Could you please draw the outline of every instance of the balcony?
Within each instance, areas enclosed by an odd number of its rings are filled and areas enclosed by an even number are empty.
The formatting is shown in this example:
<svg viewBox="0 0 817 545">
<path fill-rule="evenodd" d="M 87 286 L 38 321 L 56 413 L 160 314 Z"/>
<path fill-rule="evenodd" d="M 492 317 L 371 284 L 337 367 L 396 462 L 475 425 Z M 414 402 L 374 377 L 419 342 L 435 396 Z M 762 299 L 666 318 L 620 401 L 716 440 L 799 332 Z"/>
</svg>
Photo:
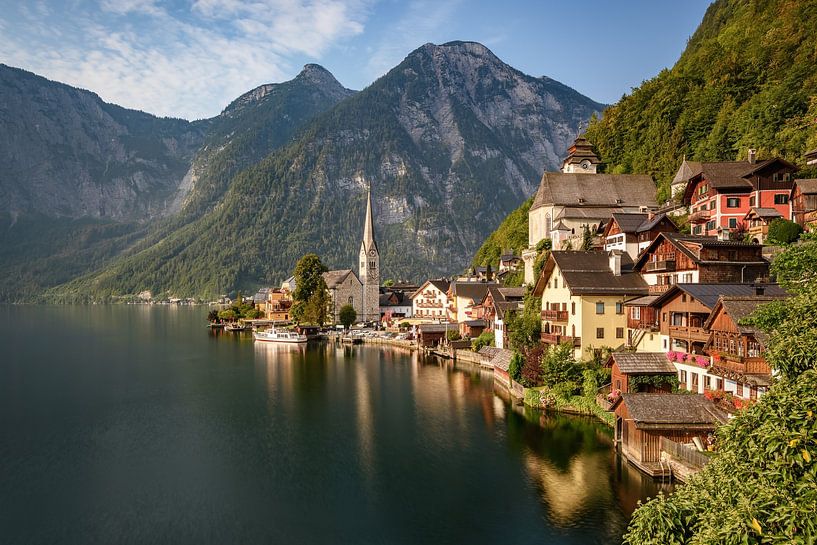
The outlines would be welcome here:
<svg viewBox="0 0 817 545">
<path fill-rule="evenodd" d="M 670 289 L 671 285 L 669 284 L 665 284 L 661 285 L 648 285 L 648 295 L 661 295 Z"/>
<path fill-rule="evenodd" d="M 710 210 L 700 210 L 702 211 L 695 212 L 690 215 L 688 221 L 694 224 L 702 224 L 707 222 L 710 218 Z"/>
<path fill-rule="evenodd" d="M 672 271 L 676 271 L 676 262 L 674 259 L 670 260 L 668 259 L 666 260 L 651 261 L 646 263 L 644 268 L 644 272 L 653 272 Z"/>
<path fill-rule="evenodd" d="M 580 338 L 558 334 L 555 334 L 542 332 L 540 338 L 542 342 L 547 344 L 556 345 L 564 343 L 568 343 L 575 347 L 579 347 L 581 344 Z"/>
<path fill-rule="evenodd" d="M 568 310 L 542 310 L 541 313 L 541 319 L 543 320 L 555 322 L 568 322 Z"/>
<path fill-rule="evenodd" d="M 766 375 L 771 374 L 771 369 L 764 357 L 754 357 L 740 356 L 728 353 L 718 352 L 719 358 L 715 365 L 720 368 L 746 375 L 751 375 L 755 374 Z"/>
<path fill-rule="evenodd" d="M 709 340 L 710 333 L 702 327 L 693 327 L 687 326 L 669 325 L 669 334 L 674 339 L 705 343 Z"/>
</svg>

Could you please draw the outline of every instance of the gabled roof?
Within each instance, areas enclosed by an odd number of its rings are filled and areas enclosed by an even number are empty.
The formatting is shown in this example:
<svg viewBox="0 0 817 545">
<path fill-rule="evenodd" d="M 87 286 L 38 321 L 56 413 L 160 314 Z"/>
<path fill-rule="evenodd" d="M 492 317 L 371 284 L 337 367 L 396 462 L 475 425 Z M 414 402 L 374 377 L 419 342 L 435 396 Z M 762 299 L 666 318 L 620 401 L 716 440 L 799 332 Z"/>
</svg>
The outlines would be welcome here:
<svg viewBox="0 0 817 545">
<path fill-rule="evenodd" d="M 577 205 L 583 198 L 583 204 L 593 206 L 648 206 L 657 207 L 655 196 L 655 185 L 651 177 L 647 175 L 582 174 L 578 173 L 545 172 L 540 182 L 531 210 L 548 205 Z"/>
<path fill-rule="evenodd" d="M 700 259 L 698 255 L 689 248 L 686 244 L 696 245 L 702 248 L 717 247 L 738 249 L 747 247 L 762 248 L 760 245 L 739 241 L 723 241 L 713 236 L 705 236 L 687 235 L 676 233 L 666 232 L 662 232 L 646 247 L 638 257 L 634 265 L 634 270 L 640 271 L 651 253 L 665 240 L 669 241 L 676 249 L 688 257 L 696 264 L 705 263 L 707 262 Z M 747 261 L 746 264 L 761 264 L 766 262 L 761 259 L 757 261 Z"/>
<path fill-rule="evenodd" d="M 519 260 L 522 258 L 513 254 L 504 254 L 500 256 L 500 261 L 508 261 Z"/>
<path fill-rule="evenodd" d="M 639 352 L 612 352 L 606 366 L 611 366 L 614 361 L 617 364 L 622 373 L 633 375 L 642 374 L 675 374 L 677 371 L 673 364 L 669 361 L 665 353 Z"/>
<path fill-rule="evenodd" d="M 412 299 L 419 295 L 426 287 L 426 286 L 431 285 L 438 290 L 444 294 L 447 294 L 450 284 L 449 280 L 443 279 L 430 279 L 426 281 L 415 291 L 410 296 Z"/>
<path fill-rule="evenodd" d="M 719 190 L 751 191 L 754 187 L 753 183 L 747 178 L 759 171 L 775 163 L 780 163 L 783 167 L 797 170 L 796 166 L 791 163 L 780 158 L 772 158 L 752 164 L 745 160 L 741 161 L 707 162 L 700 163 L 701 171 L 690 178 L 690 182 L 695 182 L 705 180 L 710 187 Z M 696 184 L 689 182 L 685 190 L 683 199 L 685 203 L 690 201 Z"/>
<path fill-rule="evenodd" d="M 766 296 L 783 297 L 788 293 L 777 284 L 721 283 L 680 283 L 672 286 L 664 293 L 657 297 L 651 306 L 660 307 L 682 292 L 686 293 L 709 309 L 713 309 L 721 296 L 740 297 L 747 297 L 755 295 L 760 288 Z"/>
<path fill-rule="evenodd" d="M 490 366 L 497 368 L 506 372 L 509 370 L 509 366 L 511 359 L 513 356 L 513 351 L 506 349 L 496 349 L 489 363 Z"/>
<path fill-rule="evenodd" d="M 672 219 L 664 213 L 660 213 L 655 215 L 651 220 L 648 219 L 637 228 L 636 232 L 643 232 L 648 231 L 652 229 L 665 219 L 671 223 L 677 231 L 677 227 Z"/>
<path fill-rule="evenodd" d="M 742 334 L 754 336 L 761 344 L 765 345 L 768 339 L 768 334 L 764 331 L 753 326 L 739 324 L 740 320 L 749 317 L 760 305 L 783 299 L 788 295 L 784 295 L 724 296 L 720 298 L 707 319 L 704 325 L 705 329 L 710 329 L 717 315 L 723 310 L 737 326 L 739 330 Z"/>
<path fill-rule="evenodd" d="M 655 393 L 623 393 L 620 401 L 625 404 L 632 419 L 637 429 L 711 429 L 727 420 L 726 414 L 716 407 L 714 403 L 702 395 Z"/>
<path fill-rule="evenodd" d="M 620 253 L 622 274 L 616 276 L 610 269 L 610 255 L 606 252 L 580 251 L 552 251 L 549 256 L 534 289 L 535 294 L 539 297 L 557 264 L 572 295 L 596 294 L 601 295 L 647 295 L 647 285 L 640 275 L 626 271 L 633 263 L 626 253 Z"/>
<path fill-rule="evenodd" d="M 499 287 L 499 284 L 490 282 L 470 281 L 456 281 L 451 283 L 450 290 L 454 297 L 460 297 L 472 300 L 475 303 L 480 302 L 486 294 L 489 288 L 494 287 Z"/>
<path fill-rule="evenodd" d="M 330 289 L 334 288 L 343 283 L 349 275 L 352 275 L 357 282 L 361 283 L 352 269 L 344 269 L 342 270 L 334 270 L 323 273 L 322 275 L 327 286 Z"/>
<path fill-rule="evenodd" d="M 693 177 L 700 173 L 702 169 L 702 162 L 688 161 L 684 159 L 671 183 L 674 185 L 688 182 Z"/>
<path fill-rule="evenodd" d="M 797 166 L 788 161 L 779 157 L 775 157 L 751 164 L 750 164 L 748 169 L 742 174 L 742 177 L 747 177 L 766 168 L 766 167 L 779 162 L 783 167 L 795 170 L 798 170 Z"/>
<path fill-rule="evenodd" d="M 777 218 L 783 217 L 781 213 L 775 209 L 771 208 L 758 207 L 756 208 L 752 208 L 748 211 L 744 217 L 745 220 L 751 217 L 755 217 L 763 219 L 768 221 Z"/>
<path fill-rule="evenodd" d="M 524 298 L 526 291 L 526 287 L 499 287 L 498 290 L 506 300 L 516 299 L 520 300 Z"/>
<path fill-rule="evenodd" d="M 635 233 L 640 226 L 648 219 L 648 213 L 612 213 L 612 221 L 618 225 L 622 232 L 627 233 Z"/>
<path fill-rule="evenodd" d="M 523 308 L 523 303 L 520 301 L 505 301 L 501 302 L 497 302 L 495 305 L 496 314 L 499 319 L 504 320 L 505 313 L 508 311 L 518 310 Z"/>
<path fill-rule="evenodd" d="M 794 182 L 794 187 L 792 191 L 794 191 L 794 188 L 799 188 L 802 194 L 806 195 L 810 195 L 817 194 L 817 179 L 799 179 Z M 817 149 L 813 151 L 817 154 Z"/>
</svg>

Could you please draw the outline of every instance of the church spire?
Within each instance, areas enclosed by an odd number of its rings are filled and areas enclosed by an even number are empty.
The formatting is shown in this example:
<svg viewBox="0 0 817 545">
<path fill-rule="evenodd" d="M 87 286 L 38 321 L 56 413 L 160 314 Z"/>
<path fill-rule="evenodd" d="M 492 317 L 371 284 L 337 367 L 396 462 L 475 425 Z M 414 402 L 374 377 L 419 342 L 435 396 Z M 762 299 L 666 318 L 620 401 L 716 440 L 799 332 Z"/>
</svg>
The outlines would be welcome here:
<svg viewBox="0 0 817 545">
<path fill-rule="evenodd" d="M 371 198 L 371 184 L 367 191 L 367 200 L 366 217 L 364 225 L 363 245 L 365 250 L 369 251 L 373 249 L 377 250 L 377 246 L 374 237 L 373 220 Z"/>
</svg>

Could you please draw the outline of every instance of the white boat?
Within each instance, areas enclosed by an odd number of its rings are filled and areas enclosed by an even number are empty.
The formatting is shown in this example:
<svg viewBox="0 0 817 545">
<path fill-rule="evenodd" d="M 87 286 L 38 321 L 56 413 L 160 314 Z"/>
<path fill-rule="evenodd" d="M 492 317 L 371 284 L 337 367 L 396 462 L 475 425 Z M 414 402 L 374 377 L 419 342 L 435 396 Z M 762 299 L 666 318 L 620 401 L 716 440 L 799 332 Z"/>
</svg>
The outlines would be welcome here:
<svg viewBox="0 0 817 545">
<path fill-rule="evenodd" d="M 293 343 L 304 343 L 308 341 L 306 335 L 299 334 L 293 331 L 289 331 L 285 330 L 281 331 L 277 330 L 273 327 L 272 329 L 260 332 L 254 332 L 253 335 L 255 340 L 261 342 Z"/>
</svg>

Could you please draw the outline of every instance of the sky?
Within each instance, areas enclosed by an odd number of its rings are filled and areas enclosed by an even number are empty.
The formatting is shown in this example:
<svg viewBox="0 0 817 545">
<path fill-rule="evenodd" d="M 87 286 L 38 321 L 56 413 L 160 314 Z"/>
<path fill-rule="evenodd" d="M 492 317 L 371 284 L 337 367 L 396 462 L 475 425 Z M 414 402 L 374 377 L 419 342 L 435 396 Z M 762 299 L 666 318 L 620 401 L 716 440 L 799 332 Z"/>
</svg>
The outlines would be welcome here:
<svg viewBox="0 0 817 545">
<path fill-rule="evenodd" d="M 0 62 L 97 93 L 106 101 L 164 116 L 198 119 L 215 116 L 233 99 L 260 84 L 290 80 L 308 63 L 322 64 L 347 88 L 362 89 L 402 61 L 413 50 L 427 42 L 439 44 L 455 40 L 477 41 L 489 47 L 501 60 L 530 75 L 551 77 L 600 102 L 611 103 L 662 69 L 673 65 L 702 18 L 710 0 L 587 0 L 583 1 L 339 0 L 0 0 Z"/>
</svg>

